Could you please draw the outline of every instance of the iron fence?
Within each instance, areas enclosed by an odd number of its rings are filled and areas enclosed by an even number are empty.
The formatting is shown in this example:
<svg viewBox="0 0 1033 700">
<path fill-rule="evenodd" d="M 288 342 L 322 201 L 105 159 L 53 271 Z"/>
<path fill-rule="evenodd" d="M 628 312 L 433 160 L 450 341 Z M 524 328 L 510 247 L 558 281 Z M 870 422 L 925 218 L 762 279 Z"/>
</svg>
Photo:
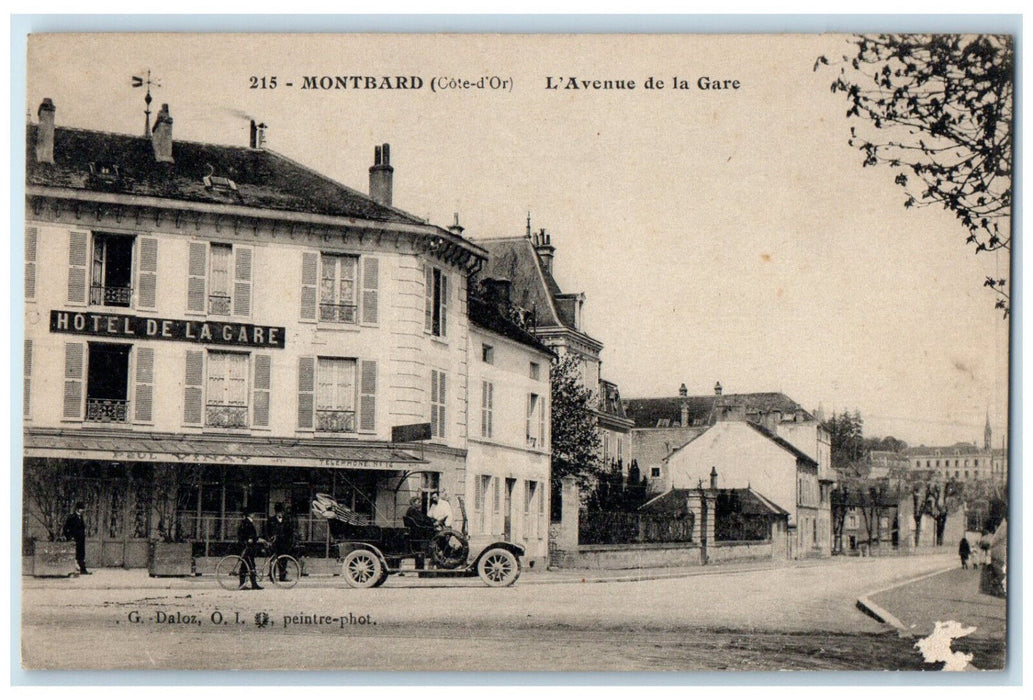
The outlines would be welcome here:
<svg viewBox="0 0 1033 700">
<path fill-rule="evenodd" d="M 596 511 L 581 514 L 579 525 L 579 543 L 583 545 L 590 544 L 672 543 L 692 541 L 694 519 L 691 513 L 678 516 L 654 513 L 639 513 Z"/>
</svg>

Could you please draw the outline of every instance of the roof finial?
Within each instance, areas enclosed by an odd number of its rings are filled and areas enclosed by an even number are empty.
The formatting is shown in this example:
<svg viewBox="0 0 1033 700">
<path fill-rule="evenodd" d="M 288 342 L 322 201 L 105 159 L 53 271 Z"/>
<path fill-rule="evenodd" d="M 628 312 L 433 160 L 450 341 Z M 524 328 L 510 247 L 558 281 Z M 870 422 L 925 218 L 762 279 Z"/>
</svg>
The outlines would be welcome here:
<svg viewBox="0 0 1033 700">
<path fill-rule="evenodd" d="M 532 235 L 531 230 L 531 214 L 529 209 L 527 214 L 526 231 L 526 236 L 530 239 Z"/>
<path fill-rule="evenodd" d="M 145 105 L 145 123 L 144 136 L 150 136 L 150 105 L 152 101 L 151 91 L 151 87 L 161 87 L 160 82 L 156 79 L 152 79 L 149 68 L 146 73 L 146 78 L 137 75 L 132 76 L 131 87 L 141 87 L 146 86 Z"/>
</svg>

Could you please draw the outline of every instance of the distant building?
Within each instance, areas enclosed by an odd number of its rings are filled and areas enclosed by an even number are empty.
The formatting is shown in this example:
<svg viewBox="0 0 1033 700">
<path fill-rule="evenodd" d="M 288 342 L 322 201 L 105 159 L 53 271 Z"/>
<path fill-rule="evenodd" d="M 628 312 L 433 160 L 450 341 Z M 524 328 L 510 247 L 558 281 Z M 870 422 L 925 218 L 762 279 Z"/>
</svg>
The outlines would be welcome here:
<svg viewBox="0 0 1033 700">
<path fill-rule="evenodd" d="M 731 419 L 748 421 L 764 427 L 801 450 L 818 464 L 819 479 L 830 484 L 835 477 L 831 467 L 831 450 L 828 432 L 821 425 L 821 421 L 784 394 L 776 392 L 737 394 L 724 394 L 719 381 L 710 395 L 690 395 L 684 383 L 680 386 L 677 396 L 654 398 L 626 399 L 623 404 L 628 417 L 635 422 L 631 432 L 633 458 L 648 481 L 650 493 L 661 493 L 671 487 L 670 475 L 665 473 L 663 460 L 675 450 L 720 420 Z"/>
<path fill-rule="evenodd" d="M 521 319 L 540 341 L 560 356 L 574 354 L 580 359 L 582 384 L 593 393 L 597 400 L 595 412 L 600 440 L 600 455 L 608 465 L 622 465 L 625 472 L 630 461 L 630 431 L 633 421 L 626 416 L 617 385 L 602 378 L 600 354 L 604 343 L 587 333 L 584 322 L 585 295 L 580 292 L 571 293 L 563 292 L 553 275 L 553 261 L 556 249 L 551 243 L 551 236 L 544 231 L 533 233 L 528 219 L 526 235 L 513 237 L 477 239 L 476 243 L 488 251 L 489 257 L 478 278 L 487 296 L 498 299 L 509 306 L 514 317 Z"/>
<path fill-rule="evenodd" d="M 713 489 L 735 489 L 752 488 L 788 514 L 788 555 L 792 558 L 831 555 L 830 485 L 819 478 L 818 462 L 788 441 L 758 423 L 734 418 L 721 419 L 705 428 L 666 457 L 663 463 L 671 489 L 691 489 L 709 483 Z"/>
</svg>

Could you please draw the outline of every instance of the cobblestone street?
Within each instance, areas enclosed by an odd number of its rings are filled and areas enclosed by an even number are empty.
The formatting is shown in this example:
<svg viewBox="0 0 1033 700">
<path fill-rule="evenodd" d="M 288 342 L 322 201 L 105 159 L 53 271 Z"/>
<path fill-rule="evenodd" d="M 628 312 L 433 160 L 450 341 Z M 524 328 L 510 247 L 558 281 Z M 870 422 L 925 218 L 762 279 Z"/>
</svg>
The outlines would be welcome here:
<svg viewBox="0 0 1033 700">
<path fill-rule="evenodd" d="M 204 666 L 212 669 L 511 670 L 623 670 L 929 669 L 910 641 L 856 608 L 857 596 L 950 567 L 953 558 L 936 555 L 885 559 L 839 559 L 763 569 L 708 567 L 674 578 L 580 582 L 579 571 L 524 575 L 514 588 L 489 589 L 472 580 L 447 583 L 392 577 L 382 589 L 351 590 L 338 578 L 307 579 L 295 589 L 230 592 L 219 589 L 211 579 L 148 579 L 143 571 L 100 570 L 93 577 L 53 580 L 23 579 L 23 664 L 29 668 L 164 669 Z M 974 642 L 984 670 L 1003 657 L 1003 641 L 997 631 Z M 72 659 L 64 652 L 75 638 L 80 650 Z M 655 572 L 618 572 L 642 578 Z"/>
</svg>

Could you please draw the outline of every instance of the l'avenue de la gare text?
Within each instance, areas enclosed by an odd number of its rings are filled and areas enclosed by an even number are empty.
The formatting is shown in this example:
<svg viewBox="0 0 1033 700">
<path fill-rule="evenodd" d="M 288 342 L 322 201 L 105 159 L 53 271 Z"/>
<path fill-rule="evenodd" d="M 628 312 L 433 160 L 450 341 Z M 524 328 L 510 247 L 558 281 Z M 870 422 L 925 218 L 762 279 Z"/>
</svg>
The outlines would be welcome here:
<svg viewBox="0 0 1033 700">
<path fill-rule="evenodd" d="M 675 76 L 668 79 L 650 76 L 643 80 L 620 78 L 591 78 L 572 76 L 545 76 L 545 90 L 590 91 L 630 91 L 638 89 L 651 90 L 666 90 L 736 91 L 742 89 L 742 80 L 735 78 L 700 76 L 694 79 Z"/>
</svg>

